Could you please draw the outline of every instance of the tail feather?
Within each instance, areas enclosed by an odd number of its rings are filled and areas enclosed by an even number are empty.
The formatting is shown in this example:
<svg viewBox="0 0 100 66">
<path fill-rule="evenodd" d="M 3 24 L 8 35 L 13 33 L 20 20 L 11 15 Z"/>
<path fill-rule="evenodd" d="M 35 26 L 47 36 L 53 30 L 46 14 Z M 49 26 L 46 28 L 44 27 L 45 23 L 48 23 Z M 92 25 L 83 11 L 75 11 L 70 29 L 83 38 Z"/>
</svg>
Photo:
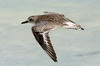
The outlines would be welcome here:
<svg viewBox="0 0 100 66">
<path fill-rule="evenodd" d="M 81 27 L 81 25 L 71 22 L 66 22 L 64 23 L 63 24 L 63 25 L 65 28 L 78 30 L 79 29 L 83 30 L 85 29 Z"/>
</svg>

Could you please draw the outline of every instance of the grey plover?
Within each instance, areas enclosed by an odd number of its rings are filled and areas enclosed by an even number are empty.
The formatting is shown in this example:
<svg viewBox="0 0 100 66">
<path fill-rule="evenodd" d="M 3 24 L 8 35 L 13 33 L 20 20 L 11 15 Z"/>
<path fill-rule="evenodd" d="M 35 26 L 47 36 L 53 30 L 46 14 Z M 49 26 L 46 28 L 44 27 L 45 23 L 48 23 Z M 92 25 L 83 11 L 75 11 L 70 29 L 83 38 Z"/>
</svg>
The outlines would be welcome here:
<svg viewBox="0 0 100 66">
<path fill-rule="evenodd" d="M 50 31 L 58 27 L 65 27 L 65 28 L 78 30 L 79 29 L 84 30 L 84 28 L 83 28 L 78 24 L 77 24 L 71 20 L 67 18 L 62 14 L 53 12 L 44 12 L 44 14 L 42 15 L 37 15 L 31 16 L 27 19 L 28 20 L 23 22 L 20 24 L 31 23 L 35 25 L 32 27 L 33 36 L 34 34 L 35 38 L 40 45 L 52 59 L 53 60 L 56 62 L 57 62 L 57 57 L 52 45 L 50 39 L 49 35 L 48 35 Z"/>
</svg>

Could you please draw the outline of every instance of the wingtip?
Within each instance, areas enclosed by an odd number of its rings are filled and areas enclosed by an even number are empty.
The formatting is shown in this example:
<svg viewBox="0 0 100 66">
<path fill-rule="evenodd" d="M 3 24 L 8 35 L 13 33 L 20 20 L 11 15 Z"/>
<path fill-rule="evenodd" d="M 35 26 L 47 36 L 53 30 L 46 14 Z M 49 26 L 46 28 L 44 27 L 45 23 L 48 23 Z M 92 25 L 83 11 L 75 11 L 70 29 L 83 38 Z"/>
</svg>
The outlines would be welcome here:
<svg viewBox="0 0 100 66">
<path fill-rule="evenodd" d="M 81 30 L 84 30 L 84 28 L 81 28 Z"/>
<path fill-rule="evenodd" d="M 59 62 L 56 60 L 54 60 L 54 62 Z"/>
</svg>

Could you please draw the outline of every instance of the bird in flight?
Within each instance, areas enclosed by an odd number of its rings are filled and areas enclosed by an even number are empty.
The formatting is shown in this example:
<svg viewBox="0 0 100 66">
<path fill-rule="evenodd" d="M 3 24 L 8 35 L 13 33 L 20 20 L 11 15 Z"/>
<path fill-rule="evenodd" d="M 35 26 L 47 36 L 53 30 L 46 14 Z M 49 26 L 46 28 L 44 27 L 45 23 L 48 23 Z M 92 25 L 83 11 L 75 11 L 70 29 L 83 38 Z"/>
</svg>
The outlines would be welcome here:
<svg viewBox="0 0 100 66">
<path fill-rule="evenodd" d="M 43 12 L 45 13 L 41 15 L 37 15 L 31 16 L 25 21 L 20 24 L 31 23 L 35 25 L 32 27 L 32 32 L 35 37 L 35 38 L 40 45 L 43 49 L 51 58 L 54 62 L 57 62 L 57 57 L 54 49 L 50 40 L 49 33 L 50 31 L 58 27 L 65 27 L 65 28 L 78 30 L 79 29 L 84 30 L 84 28 L 83 28 L 78 24 L 77 24 L 71 20 L 67 18 L 62 14 L 54 12 Z"/>
</svg>

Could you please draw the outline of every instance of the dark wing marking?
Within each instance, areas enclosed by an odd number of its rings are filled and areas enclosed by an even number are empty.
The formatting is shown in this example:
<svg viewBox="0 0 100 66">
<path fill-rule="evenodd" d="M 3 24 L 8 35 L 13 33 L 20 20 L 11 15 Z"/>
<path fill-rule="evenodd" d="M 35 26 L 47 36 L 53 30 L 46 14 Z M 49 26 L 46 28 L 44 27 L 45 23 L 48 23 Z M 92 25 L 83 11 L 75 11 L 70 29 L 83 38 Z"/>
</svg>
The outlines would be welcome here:
<svg viewBox="0 0 100 66">
<path fill-rule="evenodd" d="M 36 32 L 33 27 L 32 30 L 33 34 L 40 45 L 46 52 L 56 63 L 57 61 L 57 59 L 56 54 L 51 43 L 50 39 L 48 35 L 48 32 L 45 33 L 41 32 Z"/>
</svg>

